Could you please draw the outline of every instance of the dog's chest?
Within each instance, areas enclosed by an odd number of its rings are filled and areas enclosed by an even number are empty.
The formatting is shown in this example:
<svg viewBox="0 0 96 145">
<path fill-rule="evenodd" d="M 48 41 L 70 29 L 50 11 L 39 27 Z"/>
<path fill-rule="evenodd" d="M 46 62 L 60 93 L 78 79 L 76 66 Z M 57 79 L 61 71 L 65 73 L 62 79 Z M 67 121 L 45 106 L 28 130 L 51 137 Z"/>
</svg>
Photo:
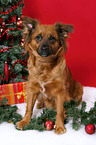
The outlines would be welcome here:
<svg viewBox="0 0 96 145">
<path fill-rule="evenodd" d="M 47 81 L 49 82 L 40 82 L 39 80 L 39 83 L 41 87 L 41 92 L 44 96 L 44 97 L 48 98 L 48 97 L 45 86 L 46 85 L 51 82 Z"/>
</svg>

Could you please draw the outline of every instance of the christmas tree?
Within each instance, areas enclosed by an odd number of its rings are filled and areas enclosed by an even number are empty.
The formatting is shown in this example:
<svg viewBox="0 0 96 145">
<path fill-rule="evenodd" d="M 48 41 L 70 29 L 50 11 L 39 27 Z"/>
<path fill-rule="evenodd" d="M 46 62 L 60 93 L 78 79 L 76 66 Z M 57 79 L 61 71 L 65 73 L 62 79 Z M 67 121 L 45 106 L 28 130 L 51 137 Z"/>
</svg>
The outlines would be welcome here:
<svg viewBox="0 0 96 145">
<path fill-rule="evenodd" d="M 12 83 L 24 81 L 27 79 L 28 74 L 27 65 L 28 53 L 25 53 L 24 49 L 22 49 L 24 44 L 24 40 L 22 34 L 22 28 L 23 30 L 22 21 L 22 9 L 24 5 L 23 2 L 23 0 L 0 0 L 0 84 Z"/>
</svg>

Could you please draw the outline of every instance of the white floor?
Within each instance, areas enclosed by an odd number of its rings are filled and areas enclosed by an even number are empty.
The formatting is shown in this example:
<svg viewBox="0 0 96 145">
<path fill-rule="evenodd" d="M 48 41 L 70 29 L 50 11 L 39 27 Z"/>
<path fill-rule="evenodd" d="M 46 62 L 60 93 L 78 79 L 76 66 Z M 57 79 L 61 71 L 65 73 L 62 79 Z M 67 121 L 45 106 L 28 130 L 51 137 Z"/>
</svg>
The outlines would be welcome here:
<svg viewBox="0 0 96 145">
<path fill-rule="evenodd" d="M 67 132 L 64 134 L 60 135 L 56 135 L 54 132 L 54 130 L 50 131 L 46 131 L 40 132 L 33 130 L 23 131 L 19 131 L 15 129 L 14 125 L 10 123 L 5 123 L 0 124 L 0 144 L 3 145 L 59 145 L 57 144 L 62 145 L 96 145 L 96 132 L 92 135 L 87 134 L 85 131 L 85 127 L 83 126 L 79 129 L 81 130 L 76 131 L 72 129 L 71 123 L 66 124 Z M 88 87 L 84 87 L 83 101 L 86 101 L 87 103 L 87 110 L 88 110 L 93 106 L 95 101 L 96 101 L 96 88 Z M 26 105 L 25 103 L 21 104 L 17 104 L 18 108 L 18 113 L 19 113 L 23 116 L 24 116 Z M 39 115 L 41 110 L 37 110 L 35 106 L 34 108 L 34 114 Z"/>
</svg>

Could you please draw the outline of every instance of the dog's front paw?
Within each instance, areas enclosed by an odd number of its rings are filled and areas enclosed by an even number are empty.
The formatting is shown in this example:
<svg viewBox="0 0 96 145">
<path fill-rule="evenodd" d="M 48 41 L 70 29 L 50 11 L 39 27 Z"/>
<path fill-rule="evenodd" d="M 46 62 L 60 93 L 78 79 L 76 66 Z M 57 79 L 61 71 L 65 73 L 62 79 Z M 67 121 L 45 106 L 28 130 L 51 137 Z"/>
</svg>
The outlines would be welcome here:
<svg viewBox="0 0 96 145">
<path fill-rule="evenodd" d="M 28 122 L 22 120 L 16 123 L 17 130 L 18 129 L 23 130 L 24 126 L 28 124 Z"/>
<path fill-rule="evenodd" d="M 55 131 L 54 132 L 59 135 L 60 134 L 62 134 L 66 132 L 66 131 L 65 127 L 61 127 L 57 126 L 59 127 L 55 127 Z"/>
</svg>

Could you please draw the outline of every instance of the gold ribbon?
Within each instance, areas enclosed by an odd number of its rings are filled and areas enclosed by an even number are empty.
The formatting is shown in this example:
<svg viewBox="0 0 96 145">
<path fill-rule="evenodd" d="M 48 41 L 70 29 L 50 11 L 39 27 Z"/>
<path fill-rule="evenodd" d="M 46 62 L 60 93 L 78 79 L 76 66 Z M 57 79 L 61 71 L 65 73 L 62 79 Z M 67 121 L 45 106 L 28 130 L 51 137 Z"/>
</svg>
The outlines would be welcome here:
<svg viewBox="0 0 96 145">
<path fill-rule="evenodd" d="M 26 91 L 22 91 L 18 93 L 17 94 L 17 98 L 20 99 L 21 99 L 21 95 L 22 97 L 23 95 L 25 100 L 27 97 L 27 95 Z"/>
</svg>

